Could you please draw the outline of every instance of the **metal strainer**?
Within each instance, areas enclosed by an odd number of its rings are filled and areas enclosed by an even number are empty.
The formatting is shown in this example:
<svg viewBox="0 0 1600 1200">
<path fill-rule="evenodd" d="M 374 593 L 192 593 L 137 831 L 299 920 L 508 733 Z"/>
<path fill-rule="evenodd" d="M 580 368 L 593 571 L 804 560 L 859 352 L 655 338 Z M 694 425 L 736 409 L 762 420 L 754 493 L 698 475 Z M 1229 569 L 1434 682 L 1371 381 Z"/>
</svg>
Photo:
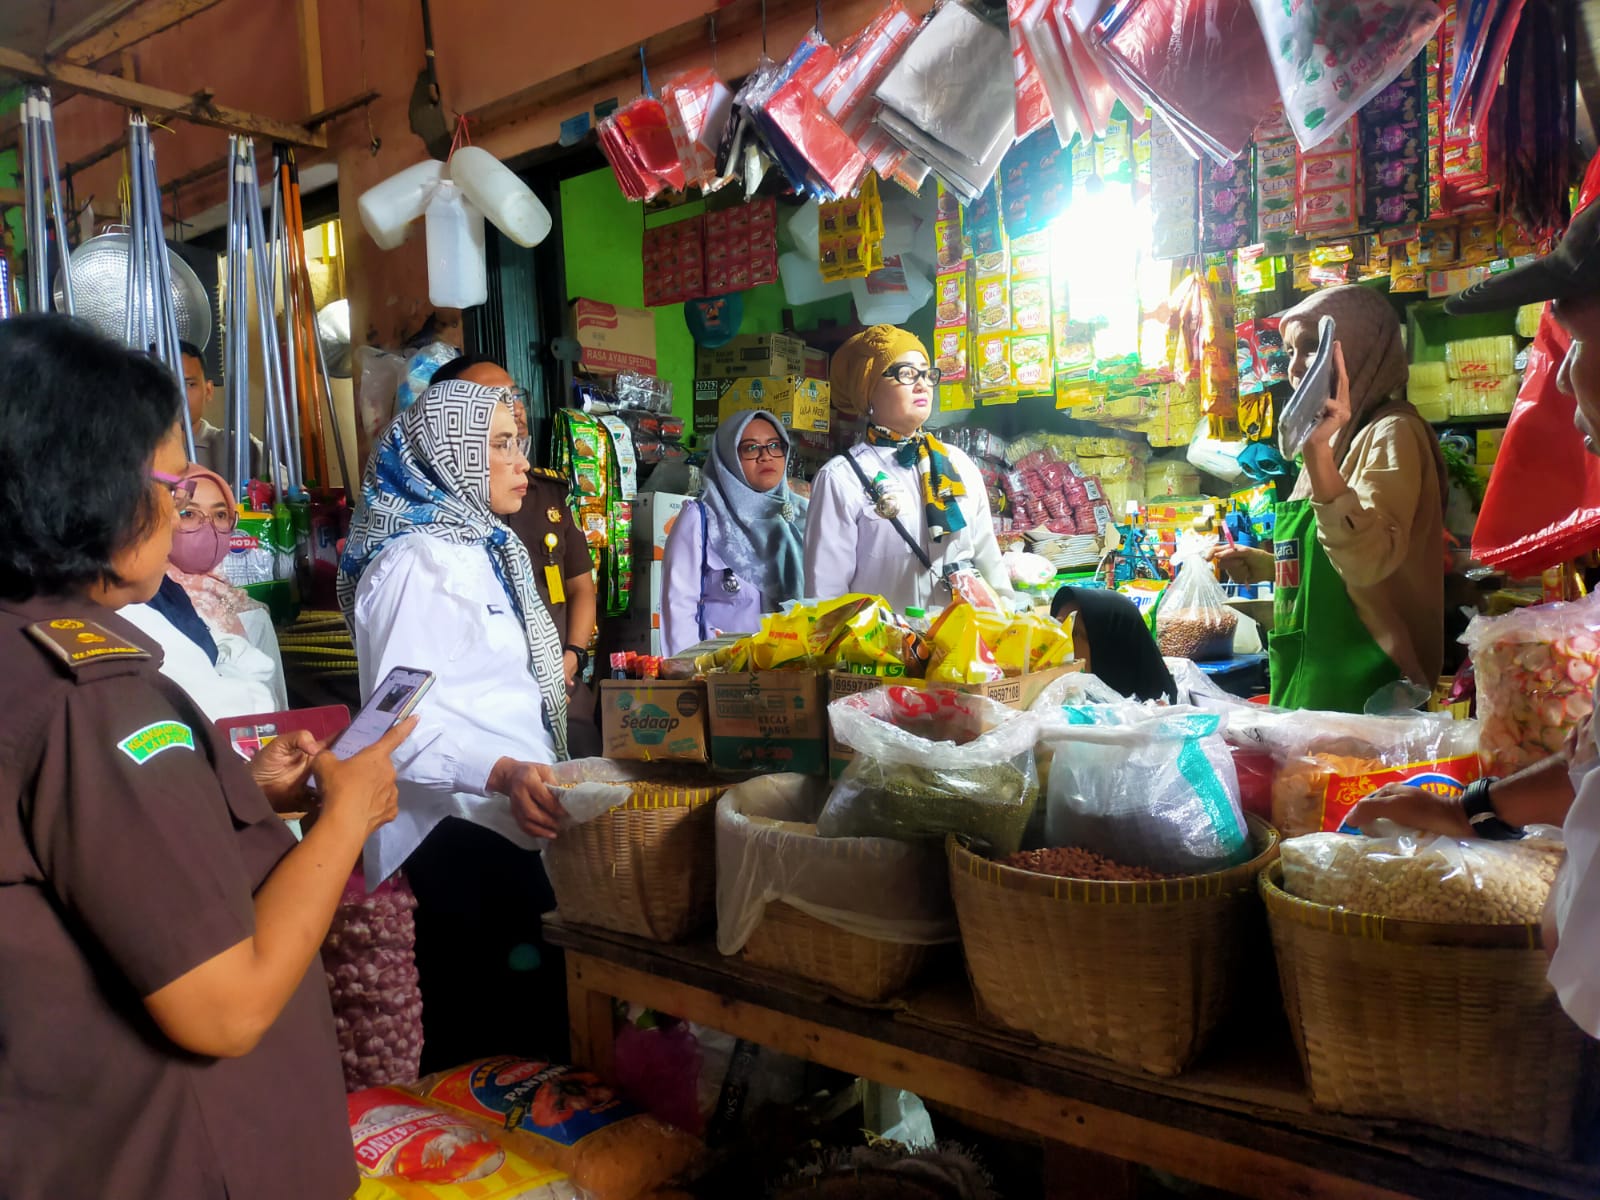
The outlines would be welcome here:
<svg viewBox="0 0 1600 1200">
<path fill-rule="evenodd" d="M 99 235 L 84 242 L 70 257 L 76 314 L 108 337 L 122 340 L 125 331 L 129 261 L 129 236 L 124 231 Z M 190 266 L 168 248 L 173 303 L 179 338 L 203 349 L 211 337 L 213 318 L 206 290 Z M 65 298 L 59 281 L 54 289 L 54 307 L 65 312 Z"/>
</svg>

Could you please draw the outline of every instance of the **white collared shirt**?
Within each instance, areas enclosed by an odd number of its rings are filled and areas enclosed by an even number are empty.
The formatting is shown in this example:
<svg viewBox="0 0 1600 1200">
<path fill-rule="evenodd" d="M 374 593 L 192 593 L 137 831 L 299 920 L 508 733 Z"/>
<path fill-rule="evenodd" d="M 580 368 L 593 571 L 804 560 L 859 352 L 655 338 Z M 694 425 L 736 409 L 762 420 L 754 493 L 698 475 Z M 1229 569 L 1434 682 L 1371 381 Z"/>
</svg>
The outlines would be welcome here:
<svg viewBox="0 0 1600 1200">
<path fill-rule="evenodd" d="M 457 546 L 419 531 L 392 540 L 363 573 L 357 588 L 353 620 L 363 700 L 392 669 L 401 666 L 433 671 L 437 678 L 418 707 L 419 725 L 394 757 L 399 777 L 400 815 L 369 838 L 364 857 L 369 888 L 392 874 L 442 819 L 454 815 L 473 821 L 528 849 L 538 845 L 516 826 L 507 797 L 489 794 L 487 780 L 501 757 L 536 763 L 554 762 L 553 742 L 543 723 L 541 690 L 531 670 L 523 624 L 499 579 L 485 546 Z"/>
<path fill-rule="evenodd" d="M 858 461 L 869 482 L 882 472 L 897 495 L 899 522 L 929 555 L 933 569 L 925 567 L 889 520 L 879 514 L 845 456 L 836 456 L 821 469 L 812 485 L 805 544 L 806 597 L 824 599 L 855 593 L 881 596 L 898 612 L 910 607 L 941 608 L 948 603 L 949 591 L 936 584 L 947 565 L 970 562 L 991 587 L 1003 595 L 1013 591 L 995 537 L 986 486 L 977 467 L 963 451 L 950 446 L 949 457 L 967 492 L 958 502 L 967 524 L 964 529 L 937 542 L 929 538 L 918 468 L 898 465 L 893 448 L 859 444 L 847 452 Z"/>
<path fill-rule="evenodd" d="M 671 657 L 707 638 L 728 634 L 747 634 L 759 630 L 763 613 L 771 611 L 768 598 L 751 581 L 732 575 L 738 587 L 731 591 L 725 586 L 731 570 L 714 543 L 703 551 L 700 500 L 686 502 L 669 535 L 663 555 L 661 628 L 663 657 Z M 703 618 L 706 632 L 702 638 L 697 613 L 703 594 L 704 602 Z"/>
<path fill-rule="evenodd" d="M 275 663 L 245 639 L 233 634 L 211 632 L 219 654 L 215 665 L 203 649 L 154 608 L 146 604 L 132 604 L 118 610 L 118 614 L 150 637 L 161 649 L 163 657 L 160 672 L 183 689 L 210 721 L 274 712 L 283 707 L 273 686 L 278 670 Z"/>
</svg>

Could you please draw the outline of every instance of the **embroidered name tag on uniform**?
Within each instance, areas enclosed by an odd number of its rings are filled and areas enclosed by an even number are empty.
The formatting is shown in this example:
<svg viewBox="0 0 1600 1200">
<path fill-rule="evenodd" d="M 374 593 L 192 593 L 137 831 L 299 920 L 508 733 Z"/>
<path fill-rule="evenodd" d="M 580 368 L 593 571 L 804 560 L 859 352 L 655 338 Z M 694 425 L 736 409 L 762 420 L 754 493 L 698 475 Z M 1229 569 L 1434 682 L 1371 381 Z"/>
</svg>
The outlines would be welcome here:
<svg viewBox="0 0 1600 1200">
<path fill-rule="evenodd" d="M 135 763 L 141 765 L 157 755 L 169 749 L 181 747 L 192 751 L 194 747 L 193 733 L 189 727 L 177 721 L 164 721 L 151 724 L 137 731 L 118 743 L 118 748 Z"/>
<path fill-rule="evenodd" d="M 75 671 L 93 662 L 111 658 L 150 659 L 149 652 L 123 639 L 108 629 L 96 623 L 64 618 L 29 625 L 26 631 L 33 639 Z"/>
</svg>

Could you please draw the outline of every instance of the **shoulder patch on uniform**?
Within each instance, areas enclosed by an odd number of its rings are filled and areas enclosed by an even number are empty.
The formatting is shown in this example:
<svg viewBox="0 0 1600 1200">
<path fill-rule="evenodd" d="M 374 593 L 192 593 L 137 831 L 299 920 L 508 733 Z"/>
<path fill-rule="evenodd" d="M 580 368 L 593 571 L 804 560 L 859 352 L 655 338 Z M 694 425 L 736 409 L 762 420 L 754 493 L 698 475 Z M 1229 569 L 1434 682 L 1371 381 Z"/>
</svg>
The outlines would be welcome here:
<svg viewBox="0 0 1600 1200">
<path fill-rule="evenodd" d="M 536 479 L 545 480 L 570 485 L 570 481 L 567 475 L 552 469 L 539 467 L 532 467 L 529 472 L 530 476 Z"/>
<path fill-rule="evenodd" d="M 192 751 L 194 747 L 193 731 L 186 725 L 173 719 L 149 724 L 117 743 L 117 747 L 135 763 L 141 765 L 166 750 L 182 747 Z"/>
<path fill-rule="evenodd" d="M 75 619 L 63 618 L 30 624 L 26 630 L 29 636 L 75 672 L 97 662 L 114 659 L 132 660 L 152 658 L 148 651 L 122 638 L 102 625 Z"/>
</svg>

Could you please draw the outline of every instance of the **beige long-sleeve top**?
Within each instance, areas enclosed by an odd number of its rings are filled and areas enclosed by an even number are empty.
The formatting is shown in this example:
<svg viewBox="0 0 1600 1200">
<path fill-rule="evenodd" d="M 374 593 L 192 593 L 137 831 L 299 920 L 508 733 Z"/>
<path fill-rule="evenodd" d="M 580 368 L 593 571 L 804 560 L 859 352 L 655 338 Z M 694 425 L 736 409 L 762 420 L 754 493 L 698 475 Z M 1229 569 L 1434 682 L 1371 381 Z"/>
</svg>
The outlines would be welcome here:
<svg viewBox="0 0 1600 1200">
<path fill-rule="evenodd" d="M 1313 503 L 1321 546 L 1343 579 L 1362 622 L 1409 680 L 1432 690 L 1443 667 L 1444 553 L 1442 487 L 1431 428 L 1414 412 L 1392 412 L 1379 417 L 1355 436 L 1340 471 L 1349 489 L 1324 505 Z M 1310 498 L 1309 480 L 1302 474 L 1294 498 Z"/>
</svg>

